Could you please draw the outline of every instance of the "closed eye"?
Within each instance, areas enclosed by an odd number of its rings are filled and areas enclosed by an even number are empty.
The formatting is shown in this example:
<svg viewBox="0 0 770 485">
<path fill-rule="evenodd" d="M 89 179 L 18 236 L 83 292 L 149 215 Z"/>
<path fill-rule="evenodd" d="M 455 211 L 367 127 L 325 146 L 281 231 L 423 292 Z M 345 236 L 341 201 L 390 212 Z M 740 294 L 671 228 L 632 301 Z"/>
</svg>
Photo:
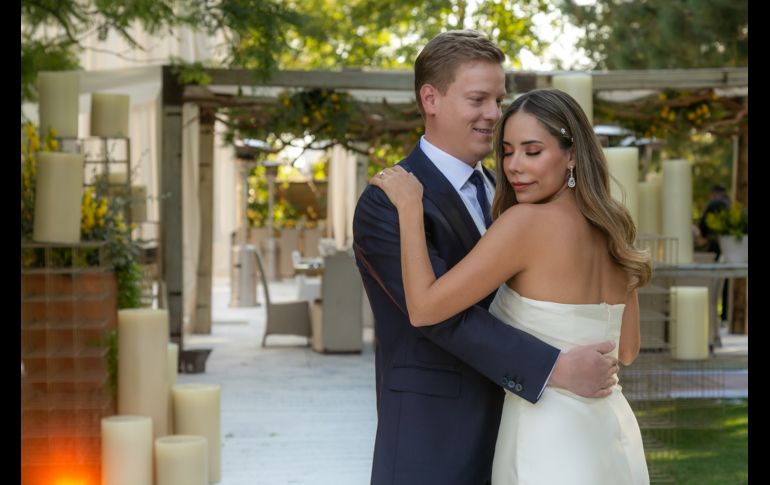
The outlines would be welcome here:
<svg viewBox="0 0 770 485">
<path fill-rule="evenodd" d="M 540 154 L 541 152 L 542 151 L 539 151 L 535 152 L 526 152 L 524 153 L 528 156 L 536 156 Z"/>
</svg>

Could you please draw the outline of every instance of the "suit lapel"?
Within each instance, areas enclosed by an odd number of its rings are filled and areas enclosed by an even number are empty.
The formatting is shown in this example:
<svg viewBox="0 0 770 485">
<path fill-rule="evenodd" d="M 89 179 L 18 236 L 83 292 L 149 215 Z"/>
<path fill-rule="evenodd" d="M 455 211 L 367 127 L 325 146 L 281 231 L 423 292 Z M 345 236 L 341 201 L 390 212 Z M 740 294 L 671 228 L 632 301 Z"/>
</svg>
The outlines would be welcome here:
<svg viewBox="0 0 770 485">
<path fill-rule="evenodd" d="M 467 251 L 471 250 L 481 237 L 472 218 L 468 213 L 465 205 L 459 195 L 454 188 L 444 176 L 427 157 L 418 145 L 405 160 L 405 164 L 417 177 L 424 186 L 424 196 L 432 201 L 445 217 Z"/>
</svg>

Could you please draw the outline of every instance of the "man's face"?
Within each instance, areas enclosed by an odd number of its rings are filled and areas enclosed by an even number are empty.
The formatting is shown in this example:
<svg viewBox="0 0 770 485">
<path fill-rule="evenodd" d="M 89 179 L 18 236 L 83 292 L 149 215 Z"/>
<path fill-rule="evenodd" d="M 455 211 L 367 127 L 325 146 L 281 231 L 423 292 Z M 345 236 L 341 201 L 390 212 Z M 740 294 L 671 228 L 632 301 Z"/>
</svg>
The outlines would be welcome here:
<svg viewBox="0 0 770 485">
<path fill-rule="evenodd" d="M 457 69 L 454 80 L 443 94 L 431 86 L 425 85 L 421 91 L 426 118 L 426 137 L 431 143 L 472 166 L 491 152 L 495 124 L 501 115 L 500 105 L 506 94 L 504 71 L 499 64 L 483 61 L 462 63 Z"/>
</svg>

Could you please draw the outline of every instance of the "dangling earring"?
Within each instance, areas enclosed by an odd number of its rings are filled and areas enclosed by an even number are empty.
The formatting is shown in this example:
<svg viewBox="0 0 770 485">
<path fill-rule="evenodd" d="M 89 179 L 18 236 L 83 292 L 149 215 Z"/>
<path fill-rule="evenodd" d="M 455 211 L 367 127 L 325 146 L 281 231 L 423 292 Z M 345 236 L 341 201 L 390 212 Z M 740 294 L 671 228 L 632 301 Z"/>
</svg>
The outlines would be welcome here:
<svg viewBox="0 0 770 485">
<path fill-rule="evenodd" d="M 570 173 L 567 185 L 568 185 L 569 188 L 574 188 L 576 185 L 576 181 L 574 177 L 574 166 L 570 166 L 569 169 Z"/>
</svg>

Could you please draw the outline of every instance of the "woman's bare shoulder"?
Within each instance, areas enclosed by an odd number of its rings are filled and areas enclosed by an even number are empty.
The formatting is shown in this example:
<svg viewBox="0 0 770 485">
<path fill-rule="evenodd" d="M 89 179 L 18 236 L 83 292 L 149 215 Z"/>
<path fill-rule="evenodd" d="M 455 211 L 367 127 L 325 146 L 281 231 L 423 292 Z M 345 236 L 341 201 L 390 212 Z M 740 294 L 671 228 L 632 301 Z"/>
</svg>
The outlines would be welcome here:
<svg viewBox="0 0 770 485">
<path fill-rule="evenodd" d="M 541 222 L 548 221 L 553 222 L 557 220 L 570 217 L 573 211 L 564 204 L 556 204 L 551 202 L 542 204 L 517 204 L 512 206 L 507 209 L 500 215 L 499 220 L 504 220 L 511 224 L 529 224 L 537 221 Z"/>
</svg>

